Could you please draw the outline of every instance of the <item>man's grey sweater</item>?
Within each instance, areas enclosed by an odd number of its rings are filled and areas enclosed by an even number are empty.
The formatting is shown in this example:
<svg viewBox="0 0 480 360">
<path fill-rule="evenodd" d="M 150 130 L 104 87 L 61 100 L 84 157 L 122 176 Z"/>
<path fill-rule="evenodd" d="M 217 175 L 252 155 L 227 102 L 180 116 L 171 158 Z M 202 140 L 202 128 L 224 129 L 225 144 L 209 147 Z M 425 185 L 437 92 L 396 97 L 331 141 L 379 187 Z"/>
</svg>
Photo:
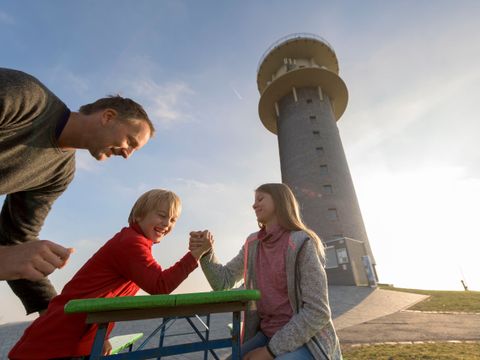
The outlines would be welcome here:
<svg viewBox="0 0 480 360">
<path fill-rule="evenodd" d="M 15 70 L 0 68 L 0 194 L 7 194 L 0 215 L 0 246 L 11 245 L 37 240 L 44 221 L 57 197 L 63 193 L 74 177 L 75 165 L 74 150 L 64 151 L 58 147 L 55 128 L 68 120 L 70 111 L 54 94 L 35 78 L 25 73 Z M 9 285 L 22 301 L 28 314 L 45 309 L 50 299 L 57 294 L 49 281 L 46 279 L 38 282 L 23 280 L 8 281 Z"/>
</svg>

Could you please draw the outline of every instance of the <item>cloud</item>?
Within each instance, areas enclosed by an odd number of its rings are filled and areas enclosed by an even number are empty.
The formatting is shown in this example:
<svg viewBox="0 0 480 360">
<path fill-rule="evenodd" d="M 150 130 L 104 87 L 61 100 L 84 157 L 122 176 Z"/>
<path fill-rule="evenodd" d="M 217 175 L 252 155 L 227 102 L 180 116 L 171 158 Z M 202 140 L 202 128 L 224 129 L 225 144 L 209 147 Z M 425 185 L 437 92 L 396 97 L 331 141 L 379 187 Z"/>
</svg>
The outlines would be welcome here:
<svg viewBox="0 0 480 360">
<path fill-rule="evenodd" d="M 339 122 L 346 151 L 352 166 L 365 167 L 367 163 L 378 166 L 383 163 L 387 164 L 391 170 L 406 170 L 436 164 L 469 166 L 473 172 L 479 174 L 477 144 L 476 134 L 480 131 L 480 127 L 475 117 L 475 93 L 480 77 L 480 71 L 473 71 L 467 74 L 442 78 L 441 85 L 425 82 L 413 85 L 411 92 L 386 99 L 380 103 L 371 102 L 369 109 L 356 109 L 343 121 Z"/>
<path fill-rule="evenodd" d="M 10 15 L 2 11 L 0 11 L 0 24 L 4 24 L 9 25 L 15 24 L 15 19 Z"/>
<path fill-rule="evenodd" d="M 150 79 L 141 79 L 131 83 L 131 88 L 136 95 L 142 98 L 146 109 L 153 121 L 164 126 L 168 126 L 179 121 L 185 121 L 193 117 L 187 112 L 188 104 L 186 97 L 194 93 L 188 84 L 180 81 L 176 82 L 171 82 L 164 85 L 161 85 Z"/>
<path fill-rule="evenodd" d="M 88 97 L 90 90 L 90 85 L 87 79 L 83 78 L 64 66 L 63 64 L 59 64 L 52 68 L 50 75 L 52 81 L 59 85 L 57 86 L 62 88 L 62 93 L 72 93 L 76 96 L 80 95 L 82 97 Z"/>
<path fill-rule="evenodd" d="M 133 98 L 143 105 L 153 122 L 163 127 L 167 127 L 171 126 L 175 123 L 187 121 L 194 119 L 189 110 L 190 104 L 188 97 L 195 93 L 189 84 L 184 81 L 178 80 L 178 74 L 169 73 L 166 77 L 166 71 L 159 62 L 147 54 L 140 54 L 132 55 L 126 51 L 116 61 L 111 68 L 111 74 L 106 82 L 110 88 L 116 86 L 120 89 L 119 93 L 122 95 L 124 93 Z M 157 79 L 161 77 L 161 82 Z"/>
<path fill-rule="evenodd" d="M 219 183 L 207 183 L 192 179 L 176 178 L 175 181 L 186 186 L 187 188 L 192 189 L 204 191 L 222 192 L 226 191 L 227 187 L 225 184 Z"/>
<path fill-rule="evenodd" d="M 358 136 L 358 130 L 366 133 L 372 129 L 388 127 L 390 131 L 401 130 L 413 122 L 423 121 L 428 113 L 451 101 L 453 97 L 469 96 L 477 88 L 480 75 L 477 60 L 480 55 L 480 46 L 472 46 L 471 39 L 464 34 L 475 33 L 477 27 L 473 22 L 459 20 L 456 26 L 445 27 L 443 22 L 420 23 L 415 26 L 403 28 L 400 32 L 396 31 L 388 36 L 380 35 L 370 43 L 377 45 L 366 51 L 349 52 L 352 57 L 346 60 L 348 65 L 344 66 L 341 76 L 345 81 L 350 94 L 346 117 L 355 118 L 351 123 L 357 139 L 364 139 Z M 340 58 L 340 67 L 343 62 Z"/>
<path fill-rule="evenodd" d="M 77 170 L 81 170 L 89 172 L 95 172 L 98 168 L 98 161 L 93 158 L 88 152 L 89 151 L 80 150 L 76 152 L 76 168 Z"/>
<path fill-rule="evenodd" d="M 123 194 L 123 199 L 131 199 L 129 198 L 135 199 L 144 193 L 150 190 L 159 187 L 152 184 L 152 182 L 147 183 L 143 181 L 141 181 L 133 186 L 128 186 L 123 183 L 116 183 L 112 185 L 113 190 L 114 188 L 114 193 Z"/>
<path fill-rule="evenodd" d="M 338 123 L 345 148 L 352 167 L 367 163 L 377 164 L 387 163 L 391 170 L 419 168 L 436 164 L 471 166 L 478 169 L 477 140 L 474 136 L 480 129 L 475 112 L 480 74 L 476 60 L 480 55 L 480 47 L 471 45 L 471 40 L 464 36 L 460 36 L 462 32 L 456 27 L 442 27 L 436 35 L 431 28 L 424 34 L 417 28 L 406 30 L 386 42 L 382 37 L 373 42 L 378 45 L 370 51 L 352 53 L 342 76 L 349 90 L 349 103 L 345 115 Z M 469 25 L 458 26 L 466 33 L 472 33 Z M 423 34 L 415 37 L 414 32 Z"/>
<path fill-rule="evenodd" d="M 22 321 L 29 321 L 33 320 L 38 317 L 37 313 L 32 314 L 28 316 L 25 314 L 25 310 L 21 302 L 13 293 L 6 281 L 0 281 L 0 297 L 2 300 L 2 310 L 0 313 L 0 325 Z M 6 343 L 6 339 L 2 339 L 0 342 L 0 346 Z M 18 334 L 18 338 L 22 335 Z"/>
<path fill-rule="evenodd" d="M 65 82 L 73 87 L 78 93 L 82 95 L 87 94 L 89 90 L 89 86 L 88 82 L 84 79 L 78 76 L 72 72 L 65 69 L 61 75 L 63 75 L 63 78 Z"/>
<path fill-rule="evenodd" d="M 389 98 L 382 102 L 371 102 L 369 109 L 363 109 L 351 115 L 362 127 L 361 123 L 368 123 L 369 134 L 356 140 L 369 146 L 374 146 L 394 136 L 402 131 L 413 123 L 421 121 L 425 121 L 429 113 L 445 106 L 449 98 L 451 98 L 455 96 L 470 83 L 473 83 L 473 78 L 463 78 L 451 79 L 442 87 L 436 87 L 435 85 L 418 83 L 415 89 L 413 89 L 408 93 L 398 96 Z M 378 129 L 378 131 L 372 130 L 373 129 Z"/>
</svg>

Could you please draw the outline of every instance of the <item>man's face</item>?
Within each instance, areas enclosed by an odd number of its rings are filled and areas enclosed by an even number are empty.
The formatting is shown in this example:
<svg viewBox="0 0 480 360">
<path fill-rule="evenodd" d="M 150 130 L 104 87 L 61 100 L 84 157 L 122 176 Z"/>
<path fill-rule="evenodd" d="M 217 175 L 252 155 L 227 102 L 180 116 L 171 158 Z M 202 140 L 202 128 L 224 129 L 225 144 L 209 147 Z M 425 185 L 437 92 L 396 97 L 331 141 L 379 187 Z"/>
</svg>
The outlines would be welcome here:
<svg viewBox="0 0 480 360">
<path fill-rule="evenodd" d="M 98 128 L 98 132 L 95 137 L 95 141 L 92 141 L 89 150 L 92 156 L 101 161 L 112 156 L 121 156 L 127 159 L 134 151 L 139 149 L 147 143 L 150 137 L 150 129 L 147 123 L 144 121 L 136 119 L 125 120 L 117 118 L 115 113 L 112 118 L 102 119 L 102 125 Z"/>
</svg>

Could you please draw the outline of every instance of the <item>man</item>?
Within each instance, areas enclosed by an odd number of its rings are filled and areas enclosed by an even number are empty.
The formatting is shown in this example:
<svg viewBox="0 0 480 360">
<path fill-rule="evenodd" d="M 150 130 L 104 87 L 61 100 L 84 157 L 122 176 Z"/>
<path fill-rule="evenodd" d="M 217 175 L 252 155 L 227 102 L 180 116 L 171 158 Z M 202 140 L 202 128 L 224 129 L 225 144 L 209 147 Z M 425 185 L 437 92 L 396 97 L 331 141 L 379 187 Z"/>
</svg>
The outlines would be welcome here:
<svg viewBox="0 0 480 360">
<path fill-rule="evenodd" d="M 0 280 L 7 280 L 12 289 L 22 301 L 28 314 L 46 309 L 49 300 L 57 294 L 46 276 L 64 265 L 73 250 L 46 240 L 38 241 L 38 236 L 45 219 L 53 203 L 66 189 L 74 177 L 75 167 L 75 149 L 86 149 L 98 160 L 103 160 L 113 155 L 126 158 L 146 144 L 156 131 L 142 106 L 129 99 L 116 96 L 100 99 L 93 103 L 80 107 L 79 112 L 72 112 L 48 89 L 34 77 L 20 71 L 0 68 L 0 194 L 7 194 L 0 215 Z"/>
</svg>

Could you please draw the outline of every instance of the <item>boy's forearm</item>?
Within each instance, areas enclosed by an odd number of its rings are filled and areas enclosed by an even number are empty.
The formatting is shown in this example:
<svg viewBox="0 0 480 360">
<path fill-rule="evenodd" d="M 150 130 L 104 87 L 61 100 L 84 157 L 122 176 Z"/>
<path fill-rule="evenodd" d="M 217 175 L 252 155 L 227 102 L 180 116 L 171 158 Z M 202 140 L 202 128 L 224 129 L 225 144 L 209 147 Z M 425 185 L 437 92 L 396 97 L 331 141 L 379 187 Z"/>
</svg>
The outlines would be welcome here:
<svg viewBox="0 0 480 360">
<path fill-rule="evenodd" d="M 162 271 L 160 275 L 157 279 L 154 289 L 150 290 L 144 289 L 146 291 L 151 294 L 168 294 L 175 290 L 188 276 L 188 275 L 198 267 L 198 263 L 194 256 L 188 251 L 179 261 L 169 268 Z"/>
</svg>

